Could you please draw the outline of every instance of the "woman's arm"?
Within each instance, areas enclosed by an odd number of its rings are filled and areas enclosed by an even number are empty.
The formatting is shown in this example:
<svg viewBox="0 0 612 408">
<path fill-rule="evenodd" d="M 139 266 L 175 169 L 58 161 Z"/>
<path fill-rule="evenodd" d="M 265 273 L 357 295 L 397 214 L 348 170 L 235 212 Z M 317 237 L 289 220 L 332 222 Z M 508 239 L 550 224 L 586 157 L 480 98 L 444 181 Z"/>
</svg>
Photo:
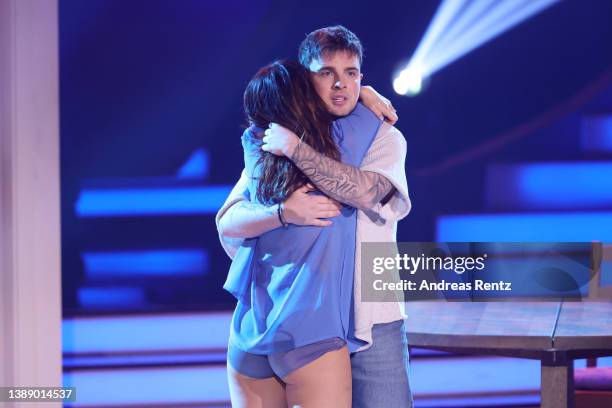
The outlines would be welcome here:
<svg viewBox="0 0 612 408">
<path fill-rule="evenodd" d="M 360 95 L 360 99 L 364 106 L 374 113 L 380 120 L 383 120 L 393 125 L 397 122 L 398 118 L 396 111 L 391 102 L 391 101 L 380 94 L 371 86 L 361 86 Z"/>
</svg>

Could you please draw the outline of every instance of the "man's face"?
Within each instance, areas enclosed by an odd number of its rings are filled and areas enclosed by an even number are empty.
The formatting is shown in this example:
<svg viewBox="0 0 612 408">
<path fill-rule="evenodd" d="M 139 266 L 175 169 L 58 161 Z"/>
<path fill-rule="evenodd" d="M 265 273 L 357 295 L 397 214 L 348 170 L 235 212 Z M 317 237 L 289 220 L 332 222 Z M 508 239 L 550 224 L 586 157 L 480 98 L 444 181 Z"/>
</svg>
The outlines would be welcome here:
<svg viewBox="0 0 612 408">
<path fill-rule="evenodd" d="M 347 116 L 355 107 L 359 97 L 362 76 L 358 56 L 344 51 L 339 51 L 334 53 L 324 53 L 320 59 L 313 60 L 309 66 L 312 82 L 317 92 L 326 105 L 328 111 L 334 115 L 339 116 Z"/>
</svg>

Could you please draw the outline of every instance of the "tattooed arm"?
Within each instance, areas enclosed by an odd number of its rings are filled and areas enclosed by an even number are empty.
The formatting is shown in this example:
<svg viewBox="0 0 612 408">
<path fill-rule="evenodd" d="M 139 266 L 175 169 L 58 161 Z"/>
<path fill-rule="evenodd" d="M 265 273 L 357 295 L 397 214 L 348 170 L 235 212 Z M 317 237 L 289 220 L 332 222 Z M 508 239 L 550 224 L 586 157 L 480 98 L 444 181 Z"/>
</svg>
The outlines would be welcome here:
<svg viewBox="0 0 612 408">
<path fill-rule="evenodd" d="M 387 199 L 393 194 L 394 188 L 391 182 L 386 178 L 378 173 L 363 171 L 351 165 L 336 161 L 316 151 L 306 143 L 299 143 L 295 148 L 290 158 L 296 165 L 312 182 L 317 188 L 330 197 L 359 209 L 370 209 L 378 203 Z"/>
<path fill-rule="evenodd" d="M 304 142 L 298 147 L 299 139 L 292 131 L 272 122 L 264 137 L 261 149 L 275 155 L 289 157 L 308 175 L 315 186 L 330 197 L 363 210 L 375 210 L 387 220 L 398 220 L 406 216 L 411 207 L 407 186 L 404 167 L 406 152 L 406 143 L 401 133 L 396 129 L 384 123 L 385 130 L 378 134 L 369 149 L 361 165 L 362 170 L 333 160 L 316 152 Z M 302 153 L 296 151 L 308 146 Z"/>
</svg>

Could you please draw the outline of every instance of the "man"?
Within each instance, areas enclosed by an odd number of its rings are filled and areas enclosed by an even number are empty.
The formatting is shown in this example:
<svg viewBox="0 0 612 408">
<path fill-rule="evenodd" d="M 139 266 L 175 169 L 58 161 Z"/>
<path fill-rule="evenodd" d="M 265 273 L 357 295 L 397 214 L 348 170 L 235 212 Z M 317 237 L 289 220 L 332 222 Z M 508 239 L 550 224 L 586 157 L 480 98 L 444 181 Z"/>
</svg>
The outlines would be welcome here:
<svg viewBox="0 0 612 408">
<path fill-rule="evenodd" d="M 353 407 L 412 407 L 412 399 L 408 379 L 408 359 L 402 308 L 398 303 L 377 303 L 361 302 L 361 242 L 395 242 L 397 221 L 406 216 L 410 209 L 404 166 L 406 150 L 405 141 L 399 130 L 383 122 L 359 169 L 319 154 L 281 126 L 273 125 L 266 132 L 262 149 L 291 159 L 304 173 L 315 187 L 331 198 L 322 201 L 320 196 L 307 195 L 308 188 L 298 189 L 279 207 L 287 222 L 300 225 L 329 225 L 331 221 L 320 219 L 334 216 L 338 208 L 337 202 L 348 204 L 358 209 L 354 290 L 355 334 L 369 344 L 351 355 L 352 387 Z M 313 31 L 302 43 L 299 52 L 300 62 L 311 71 L 313 85 L 330 113 L 338 117 L 350 117 L 358 102 L 361 88 L 362 45 L 354 34 L 342 26 L 332 26 Z M 217 215 L 217 224 L 222 244 L 231 257 L 242 239 L 258 236 L 282 225 L 277 206 L 268 207 L 250 202 L 245 194 L 246 181 L 244 174 Z M 381 110 L 375 113 L 396 119 L 394 113 L 382 105 Z"/>
</svg>

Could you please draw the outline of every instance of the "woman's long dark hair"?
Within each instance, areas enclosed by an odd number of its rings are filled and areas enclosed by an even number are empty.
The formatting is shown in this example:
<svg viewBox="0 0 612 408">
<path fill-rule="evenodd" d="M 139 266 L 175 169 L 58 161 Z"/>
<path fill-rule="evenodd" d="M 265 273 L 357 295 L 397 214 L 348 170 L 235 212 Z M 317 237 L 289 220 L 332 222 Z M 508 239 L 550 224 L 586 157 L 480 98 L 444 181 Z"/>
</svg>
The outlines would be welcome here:
<svg viewBox="0 0 612 408">
<path fill-rule="evenodd" d="M 272 121 L 292 131 L 306 143 L 319 152 L 336 160 L 341 157 L 331 133 L 332 116 L 328 111 L 310 81 L 309 72 L 297 62 L 282 60 L 273 63 L 260 69 L 249 83 L 244 94 L 244 110 L 250 124 L 265 130 Z M 307 178 L 288 158 L 276 156 L 260 149 L 257 164 L 261 166 L 260 176 L 257 187 L 256 196 L 259 201 L 269 205 L 281 202 L 297 189 L 308 182 Z M 255 135 L 259 139 L 263 138 L 263 131 Z"/>
</svg>

